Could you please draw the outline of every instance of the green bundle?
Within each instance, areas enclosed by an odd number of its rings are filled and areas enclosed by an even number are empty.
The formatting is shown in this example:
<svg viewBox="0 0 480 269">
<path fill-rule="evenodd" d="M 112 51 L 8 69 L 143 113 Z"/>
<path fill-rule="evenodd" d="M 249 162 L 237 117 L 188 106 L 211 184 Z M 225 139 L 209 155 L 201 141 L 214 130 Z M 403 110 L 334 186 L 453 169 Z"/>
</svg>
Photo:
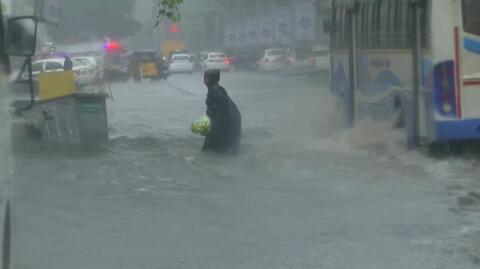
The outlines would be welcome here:
<svg viewBox="0 0 480 269">
<path fill-rule="evenodd" d="M 204 136 L 208 135 L 211 131 L 211 121 L 209 117 L 205 115 L 200 118 L 192 123 L 191 129 L 193 133 L 198 134 Z"/>
</svg>

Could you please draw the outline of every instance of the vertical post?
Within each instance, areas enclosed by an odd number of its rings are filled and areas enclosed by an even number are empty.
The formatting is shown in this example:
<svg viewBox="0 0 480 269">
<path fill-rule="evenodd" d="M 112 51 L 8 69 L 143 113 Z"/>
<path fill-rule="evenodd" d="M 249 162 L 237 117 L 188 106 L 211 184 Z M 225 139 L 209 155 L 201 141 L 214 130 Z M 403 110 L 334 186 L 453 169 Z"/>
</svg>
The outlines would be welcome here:
<svg viewBox="0 0 480 269">
<path fill-rule="evenodd" d="M 420 146 L 419 135 L 420 137 L 419 128 L 420 130 L 419 121 L 419 117 L 420 93 L 422 85 L 421 86 L 422 80 L 421 76 L 422 70 L 422 44 L 421 29 L 420 12 L 421 4 L 419 0 L 412 0 L 410 8 L 412 8 L 413 20 L 413 27 L 412 31 L 413 41 L 412 46 L 413 44 L 413 89 L 412 94 L 413 106 L 412 121 L 413 125 L 412 132 L 413 146 Z"/>
<path fill-rule="evenodd" d="M 349 47 L 349 94 L 350 98 L 349 103 L 349 123 L 352 127 L 356 120 L 356 100 L 357 78 L 357 45 L 356 43 L 357 39 L 356 26 L 356 22 L 355 18 L 356 14 L 355 7 L 353 7 L 347 11 L 347 17 L 349 29 L 349 39 L 350 39 L 348 43 Z"/>
</svg>

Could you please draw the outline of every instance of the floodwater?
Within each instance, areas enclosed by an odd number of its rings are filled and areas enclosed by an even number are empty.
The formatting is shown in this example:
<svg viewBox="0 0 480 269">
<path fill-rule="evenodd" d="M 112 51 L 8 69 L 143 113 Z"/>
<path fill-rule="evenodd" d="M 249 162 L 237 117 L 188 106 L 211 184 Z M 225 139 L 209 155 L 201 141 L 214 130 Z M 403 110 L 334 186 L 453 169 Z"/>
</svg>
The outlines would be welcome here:
<svg viewBox="0 0 480 269">
<path fill-rule="evenodd" d="M 328 95 L 326 75 L 315 78 L 286 78 L 278 76 L 231 72 L 223 75 L 222 82 L 242 112 L 244 129 L 241 153 L 235 157 L 201 152 L 202 138 L 191 134 L 189 124 L 204 113 L 206 91 L 200 74 L 171 76 L 169 82 L 112 84 L 113 99 L 108 102 L 111 142 L 92 148 L 49 149 L 38 147 L 16 157 L 15 241 L 14 248 L 16 268 L 136 268 L 461 268 L 478 268 L 480 261 L 480 202 L 468 194 L 480 190 L 477 159 L 458 157 L 435 159 L 417 151 L 405 151 L 402 134 L 389 129 L 389 124 L 365 120 L 352 130 L 340 130 L 339 115 L 335 114 L 335 101 Z"/>
</svg>

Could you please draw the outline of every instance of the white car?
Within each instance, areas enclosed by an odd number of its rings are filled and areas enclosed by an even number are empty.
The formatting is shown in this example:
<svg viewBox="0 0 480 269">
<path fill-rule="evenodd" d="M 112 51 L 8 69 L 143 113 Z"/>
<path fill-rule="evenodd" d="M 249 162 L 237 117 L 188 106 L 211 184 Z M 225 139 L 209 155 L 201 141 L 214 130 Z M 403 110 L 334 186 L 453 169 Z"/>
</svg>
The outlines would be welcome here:
<svg viewBox="0 0 480 269">
<path fill-rule="evenodd" d="M 42 72 L 59 72 L 64 71 L 64 63 L 65 59 L 61 58 L 50 58 L 52 59 L 47 59 L 36 61 L 32 63 L 32 73 L 34 80 L 38 80 L 38 75 Z M 73 64 L 74 64 L 73 69 L 75 76 L 76 83 L 79 85 L 84 85 L 94 83 L 94 77 L 92 75 L 88 66 L 81 62 L 72 60 Z M 26 79 L 26 74 L 22 74 L 23 79 Z"/>
<path fill-rule="evenodd" d="M 172 73 L 193 73 L 194 71 L 194 64 L 189 54 L 176 54 L 172 55 L 171 60 L 169 67 L 169 71 Z"/>
<path fill-rule="evenodd" d="M 282 69 L 284 65 L 285 51 L 284 49 L 266 49 L 263 56 L 257 63 L 258 65 L 258 69 L 260 72 L 273 71 L 277 71 Z"/>
<path fill-rule="evenodd" d="M 286 75 L 305 75 L 314 73 L 318 71 L 317 68 L 316 58 L 311 48 L 298 48 L 294 49 L 288 49 L 286 53 L 285 64 L 284 71 Z"/>
<path fill-rule="evenodd" d="M 330 60 L 329 51 L 327 47 L 315 47 L 313 50 L 313 52 L 315 56 L 316 62 L 316 66 L 319 71 L 329 71 L 330 69 Z"/>
<path fill-rule="evenodd" d="M 101 63 L 94 57 L 91 57 L 83 56 L 81 57 L 73 57 L 72 60 L 75 64 L 76 61 L 80 62 L 79 64 L 83 63 L 84 65 L 88 66 L 90 70 L 89 71 L 96 77 L 102 78 L 103 76 L 103 68 Z"/>
<path fill-rule="evenodd" d="M 204 71 L 212 69 L 217 69 L 225 71 L 229 71 L 230 69 L 230 64 L 231 66 L 230 59 L 223 53 L 218 52 L 214 52 L 212 53 L 208 53 L 201 63 L 202 68 Z"/>
</svg>

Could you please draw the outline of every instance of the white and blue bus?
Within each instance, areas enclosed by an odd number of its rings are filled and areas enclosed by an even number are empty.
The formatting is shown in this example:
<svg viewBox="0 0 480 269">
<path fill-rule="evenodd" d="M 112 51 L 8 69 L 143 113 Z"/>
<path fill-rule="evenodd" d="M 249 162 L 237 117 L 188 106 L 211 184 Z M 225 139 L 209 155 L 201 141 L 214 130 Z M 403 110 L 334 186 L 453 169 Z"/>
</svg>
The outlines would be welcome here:
<svg viewBox="0 0 480 269">
<path fill-rule="evenodd" d="M 338 96 L 347 109 L 350 122 L 354 124 L 357 120 L 367 116 L 377 119 L 392 119 L 396 128 L 404 128 L 409 142 L 424 145 L 432 145 L 444 142 L 474 140 L 480 139 L 480 0 L 332 0 L 330 24 L 331 44 L 331 92 Z"/>
</svg>

